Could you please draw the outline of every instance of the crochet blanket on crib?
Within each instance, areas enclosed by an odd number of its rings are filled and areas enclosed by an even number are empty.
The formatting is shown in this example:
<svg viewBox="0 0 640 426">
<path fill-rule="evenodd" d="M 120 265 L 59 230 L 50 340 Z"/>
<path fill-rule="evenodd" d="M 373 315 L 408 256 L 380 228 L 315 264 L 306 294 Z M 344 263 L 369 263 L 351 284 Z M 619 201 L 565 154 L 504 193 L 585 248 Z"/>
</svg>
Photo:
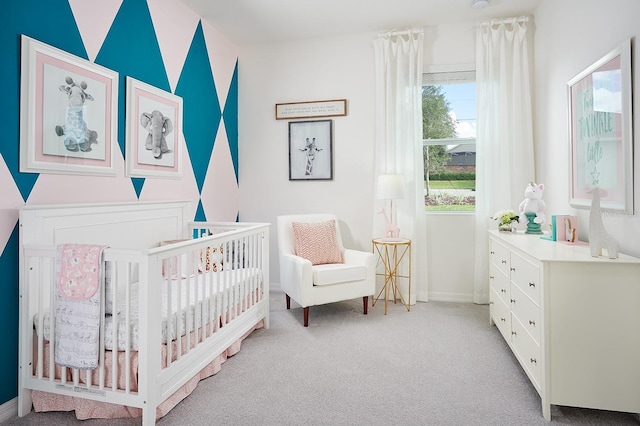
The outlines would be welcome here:
<svg viewBox="0 0 640 426">
<path fill-rule="evenodd" d="M 57 365 L 86 370 L 94 369 L 98 367 L 101 297 L 100 284 L 102 280 L 102 254 L 105 246 L 81 244 L 62 244 L 57 247 L 56 264 L 57 280 L 55 326 L 55 361 Z"/>
</svg>

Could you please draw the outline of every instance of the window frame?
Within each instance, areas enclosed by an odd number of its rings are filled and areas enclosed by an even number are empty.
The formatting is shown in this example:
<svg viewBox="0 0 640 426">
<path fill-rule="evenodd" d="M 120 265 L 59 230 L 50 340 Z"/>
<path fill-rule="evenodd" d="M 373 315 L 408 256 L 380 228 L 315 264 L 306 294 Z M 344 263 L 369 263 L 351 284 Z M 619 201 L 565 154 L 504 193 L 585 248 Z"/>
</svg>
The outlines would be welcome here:
<svg viewBox="0 0 640 426">
<path fill-rule="evenodd" d="M 467 65 L 454 68 L 433 68 L 425 67 L 423 73 L 422 86 L 430 85 L 439 86 L 451 85 L 461 83 L 477 83 L 475 65 Z M 463 138 L 422 139 L 421 152 L 421 156 L 425 146 L 450 145 L 472 145 L 476 146 L 476 137 L 467 137 Z M 473 210 L 427 210 L 425 201 L 425 214 L 475 214 L 475 205 Z"/>
</svg>

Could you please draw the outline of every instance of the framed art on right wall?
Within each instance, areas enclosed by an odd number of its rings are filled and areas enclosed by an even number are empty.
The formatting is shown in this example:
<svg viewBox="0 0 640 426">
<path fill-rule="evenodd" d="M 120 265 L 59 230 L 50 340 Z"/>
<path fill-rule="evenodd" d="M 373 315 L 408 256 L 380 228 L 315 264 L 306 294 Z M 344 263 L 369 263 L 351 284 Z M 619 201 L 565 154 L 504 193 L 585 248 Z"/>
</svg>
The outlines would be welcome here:
<svg viewBox="0 0 640 426">
<path fill-rule="evenodd" d="M 577 208 L 589 208 L 591 201 L 590 189 L 597 187 L 601 189 L 601 205 L 602 209 L 633 215 L 633 158 L 631 59 L 631 42 L 628 38 L 620 45 L 569 81 L 567 85 L 570 151 L 570 205 Z"/>
</svg>

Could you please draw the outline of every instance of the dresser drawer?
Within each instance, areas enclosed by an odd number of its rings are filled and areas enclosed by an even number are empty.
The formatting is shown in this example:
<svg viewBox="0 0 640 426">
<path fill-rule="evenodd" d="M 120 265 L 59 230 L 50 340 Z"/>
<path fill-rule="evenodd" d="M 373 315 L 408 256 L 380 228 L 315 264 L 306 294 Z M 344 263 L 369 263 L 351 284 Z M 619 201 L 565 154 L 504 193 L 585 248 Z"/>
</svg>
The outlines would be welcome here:
<svg viewBox="0 0 640 426">
<path fill-rule="evenodd" d="M 507 342 L 510 342 L 511 334 L 511 314 L 509 310 L 509 306 L 503 302 L 501 298 L 494 289 L 490 289 L 490 315 L 499 330 Z"/>
<path fill-rule="evenodd" d="M 521 289 L 524 293 L 528 295 L 535 304 L 540 305 L 540 271 L 537 265 L 535 265 L 516 253 L 512 252 L 510 260 L 510 275 L 511 281 Z"/>
<path fill-rule="evenodd" d="M 537 345 L 540 345 L 540 338 L 541 334 L 540 327 L 540 309 L 529 297 L 524 294 L 520 288 L 514 285 L 510 290 L 510 299 L 512 316 L 518 317 L 517 318 L 534 340 Z"/>
<path fill-rule="evenodd" d="M 516 317 L 512 317 L 511 326 L 512 331 L 511 342 L 513 348 L 537 390 L 540 391 L 541 377 L 542 370 L 541 367 L 541 354 L 540 347 L 527 332 L 523 324 Z"/>
<path fill-rule="evenodd" d="M 510 287 L 510 283 L 508 275 L 506 275 L 494 265 L 492 263 L 490 266 L 490 284 L 491 288 L 493 288 L 503 301 L 504 303 L 508 305 L 510 301 L 510 297 L 509 293 Z"/>
<path fill-rule="evenodd" d="M 490 256 L 491 264 L 495 265 L 497 269 L 503 272 L 507 276 L 509 276 L 509 249 L 505 246 L 499 243 L 494 240 L 490 240 Z"/>
</svg>

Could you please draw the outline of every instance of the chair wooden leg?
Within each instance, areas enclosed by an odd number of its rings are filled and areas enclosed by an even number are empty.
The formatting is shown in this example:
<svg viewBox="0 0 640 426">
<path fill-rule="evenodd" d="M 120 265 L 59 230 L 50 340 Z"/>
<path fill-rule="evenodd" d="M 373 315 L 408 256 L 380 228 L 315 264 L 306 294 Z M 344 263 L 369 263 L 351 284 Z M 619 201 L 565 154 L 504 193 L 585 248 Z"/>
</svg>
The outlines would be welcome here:
<svg viewBox="0 0 640 426">
<path fill-rule="evenodd" d="M 309 307 L 304 307 L 303 309 L 304 327 L 308 327 L 309 315 Z"/>
<path fill-rule="evenodd" d="M 364 296 L 363 299 L 364 315 L 367 315 L 368 311 L 368 296 Z"/>
<path fill-rule="evenodd" d="M 289 309 L 290 309 L 290 296 L 289 296 L 285 294 L 286 298 L 286 308 Z"/>
</svg>

